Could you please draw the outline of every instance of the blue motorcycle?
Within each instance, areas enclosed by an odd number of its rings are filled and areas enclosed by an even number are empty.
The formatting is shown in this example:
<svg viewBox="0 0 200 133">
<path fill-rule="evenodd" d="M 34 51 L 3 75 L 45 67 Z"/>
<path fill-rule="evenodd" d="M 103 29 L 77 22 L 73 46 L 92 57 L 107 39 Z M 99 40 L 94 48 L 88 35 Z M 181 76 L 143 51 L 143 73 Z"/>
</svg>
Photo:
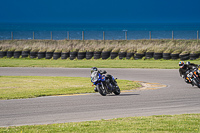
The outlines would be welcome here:
<svg viewBox="0 0 200 133">
<path fill-rule="evenodd" d="M 104 75 L 108 72 L 104 71 L 93 71 L 91 74 L 91 81 L 96 87 L 95 86 L 95 91 L 100 93 L 102 96 L 106 96 L 108 94 L 114 93 L 115 95 L 119 95 L 120 93 L 120 89 L 115 79 L 112 75 L 106 74 L 108 75 Z"/>
</svg>

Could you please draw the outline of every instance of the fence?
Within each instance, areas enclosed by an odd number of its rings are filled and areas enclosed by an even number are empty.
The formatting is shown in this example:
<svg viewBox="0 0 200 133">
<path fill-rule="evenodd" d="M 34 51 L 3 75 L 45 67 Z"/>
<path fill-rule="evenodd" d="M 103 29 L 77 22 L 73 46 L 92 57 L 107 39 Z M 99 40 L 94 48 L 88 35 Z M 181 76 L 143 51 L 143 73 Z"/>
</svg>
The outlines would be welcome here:
<svg viewBox="0 0 200 133">
<path fill-rule="evenodd" d="M 0 31 L 0 40 L 4 40 L 23 39 L 42 39 L 61 40 L 65 40 L 63 39 L 72 40 L 128 40 L 147 39 L 195 39 L 199 40 L 199 31 Z"/>
</svg>

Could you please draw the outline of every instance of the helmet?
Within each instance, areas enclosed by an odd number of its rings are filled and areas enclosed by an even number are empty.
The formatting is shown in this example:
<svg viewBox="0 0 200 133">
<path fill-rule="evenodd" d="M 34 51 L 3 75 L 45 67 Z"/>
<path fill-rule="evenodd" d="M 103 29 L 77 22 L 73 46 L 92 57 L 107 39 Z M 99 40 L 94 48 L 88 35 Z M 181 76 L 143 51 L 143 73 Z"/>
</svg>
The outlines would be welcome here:
<svg viewBox="0 0 200 133">
<path fill-rule="evenodd" d="M 188 62 L 186 62 L 187 65 L 191 65 L 190 64 L 189 60 Z"/>
<path fill-rule="evenodd" d="M 184 64 L 183 60 L 182 62 L 181 60 L 179 63 L 180 68 L 183 68 Z"/>
<path fill-rule="evenodd" d="M 95 71 L 99 71 L 98 70 L 96 67 L 92 67 L 91 69 L 91 73 Z"/>
</svg>

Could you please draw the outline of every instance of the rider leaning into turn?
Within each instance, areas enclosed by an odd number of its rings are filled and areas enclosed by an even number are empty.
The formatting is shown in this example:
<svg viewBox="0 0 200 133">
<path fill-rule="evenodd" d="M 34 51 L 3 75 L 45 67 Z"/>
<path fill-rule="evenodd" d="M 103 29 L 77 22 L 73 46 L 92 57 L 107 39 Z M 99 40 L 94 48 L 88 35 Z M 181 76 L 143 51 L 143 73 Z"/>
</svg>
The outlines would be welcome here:
<svg viewBox="0 0 200 133">
<path fill-rule="evenodd" d="M 98 70 L 97 67 L 92 67 L 91 69 L 91 73 L 95 71 L 97 71 L 101 74 L 106 74 L 106 71 L 102 70 Z M 108 77 L 109 81 L 107 82 L 111 82 L 113 85 L 117 86 L 117 84 L 115 84 L 115 82 L 112 78 L 110 74 L 105 75 Z M 95 92 L 99 92 L 97 90 L 97 87 L 95 87 L 94 90 Z"/>
<path fill-rule="evenodd" d="M 192 63 L 188 62 L 190 61 L 186 62 L 186 64 L 182 61 L 180 61 L 179 64 L 180 68 L 179 69 L 180 76 L 185 79 L 185 82 L 189 83 L 189 82 L 186 78 L 188 73 L 190 72 L 188 71 L 195 69 L 196 67 L 197 69 L 199 65 Z"/>
</svg>

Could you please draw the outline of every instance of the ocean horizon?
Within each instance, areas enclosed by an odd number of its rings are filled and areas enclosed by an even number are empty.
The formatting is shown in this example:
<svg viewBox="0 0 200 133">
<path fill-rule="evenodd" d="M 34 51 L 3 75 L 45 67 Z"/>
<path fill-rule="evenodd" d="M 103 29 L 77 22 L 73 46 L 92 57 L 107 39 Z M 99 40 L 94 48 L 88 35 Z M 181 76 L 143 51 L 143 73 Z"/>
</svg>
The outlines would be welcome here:
<svg viewBox="0 0 200 133">
<path fill-rule="evenodd" d="M 173 34 L 173 39 L 197 39 L 198 35 L 197 35 L 200 30 L 200 23 L 0 23 L 0 40 L 19 39 L 52 39 L 58 40 L 69 39 L 75 40 L 76 39 L 80 40 L 83 38 L 82 31 L 84 31 L 84 40 L 103 40 L 103 33 L 104 31 L 105 40 L 123 40 L 127 38 L 128 40 L 141 39 L 171 39 Z M 34 38 L 33 36 L 34 33 Z"/>
</svg>

